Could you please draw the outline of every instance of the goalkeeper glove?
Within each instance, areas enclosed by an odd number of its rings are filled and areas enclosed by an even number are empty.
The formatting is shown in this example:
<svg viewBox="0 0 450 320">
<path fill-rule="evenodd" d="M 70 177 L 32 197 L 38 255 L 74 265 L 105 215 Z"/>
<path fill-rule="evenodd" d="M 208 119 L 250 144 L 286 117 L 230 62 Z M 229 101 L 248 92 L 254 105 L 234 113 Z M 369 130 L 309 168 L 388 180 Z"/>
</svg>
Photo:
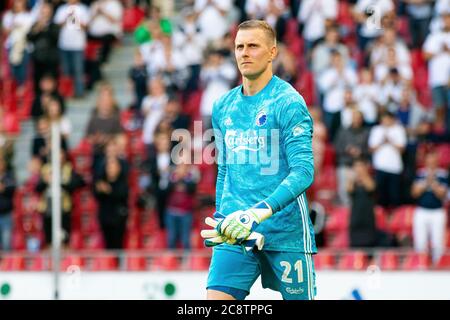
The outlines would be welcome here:
<svg viewBox="0 0 450 320">
<path fill-rule="evenodd" d="M 206 224 L 214 228 L 215 229 L 203 230 L 201 231 L 201 235 L 205 240 L 204 242 L 207 247 L 212 247 L 224 243 L 232 244 L 233 245 L 237 243 L 236 239 L 229 239 L 224 235 L 220 234 L 216 227 L 224 219 L 215 219 L 208 217 L 204 220 Z M 252 232 L 248 238 L 241 243 L 242 247 L 249 252 L 255 245 L 261 251 L 264 244 L 264 236 L 256 232 Z M 217 212 L 216 212 L 215 214 L 221 214 Z"/>
<path fill-rule="evenodd" d="M 266 202 L 262 201 L 249 209 L 244 211 L 240 210 L 232 213 L 219 222 L 216 228 L 220 235 L 225 235 L 228 239 L 233 240 L 240 244 L 247 239 L 260 223 L 268 218 L 272 215 L 272 210 Z"/>
</svg>

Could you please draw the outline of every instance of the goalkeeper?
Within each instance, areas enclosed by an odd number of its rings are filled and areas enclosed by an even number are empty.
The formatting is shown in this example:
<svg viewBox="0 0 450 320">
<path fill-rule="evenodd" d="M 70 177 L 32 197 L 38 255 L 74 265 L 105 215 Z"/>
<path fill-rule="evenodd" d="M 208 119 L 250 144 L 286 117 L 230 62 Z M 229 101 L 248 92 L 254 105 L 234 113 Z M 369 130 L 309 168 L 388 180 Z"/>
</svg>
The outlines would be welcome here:
<svg viewBox="0 0 450 320">
<path fill-rule="evenodd" d="M 313 299 L 315 295 L 315 277 L 312 255 L 317 252 L 312 224 L 309 218 L 308 206 L 305 191 L 312 183 L 314 174 L 312 144 L 312 121 L 304 100 L 293 87 L 272 73 L 272 63 L 277 53 L 275 32 L 265 21 L 249 20 L 239 25 L 235 41 L 235 54 L 238 67 L 242 75 L 242 84 L 230 91 L 215 102 L 212 119 L 219 161 L 216 189 L 216 212 L 213 218 L 207 218 L 206 223 L 213 228 L 201 231 L 207 246 L 214 246 L 207 284 L 207 299 L 244 299 L 249 293 L 252 286 L 261 274 L 262 287 L 279 291 L 284 299 Z"/>
</svg>

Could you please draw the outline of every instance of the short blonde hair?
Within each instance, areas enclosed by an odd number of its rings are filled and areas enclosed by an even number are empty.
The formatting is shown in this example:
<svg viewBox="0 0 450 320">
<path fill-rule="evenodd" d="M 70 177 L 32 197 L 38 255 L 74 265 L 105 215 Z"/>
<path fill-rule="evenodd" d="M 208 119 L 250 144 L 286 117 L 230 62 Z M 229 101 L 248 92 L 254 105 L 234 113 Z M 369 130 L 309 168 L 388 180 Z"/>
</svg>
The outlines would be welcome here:
<svg viewBox="0 0 450 320">
<path fill-rule="evenodd" d="M 253 19 L 255 20 L 249 20 L 245 21 L 238 25 L 238 32 L 239 30 L 258 29 L 263 30 L 270 42 L 274 45 L 276 45 L 276 33 L 275 31 L 266 21 L 262 20 L 257 20 Z"/>
</svg>

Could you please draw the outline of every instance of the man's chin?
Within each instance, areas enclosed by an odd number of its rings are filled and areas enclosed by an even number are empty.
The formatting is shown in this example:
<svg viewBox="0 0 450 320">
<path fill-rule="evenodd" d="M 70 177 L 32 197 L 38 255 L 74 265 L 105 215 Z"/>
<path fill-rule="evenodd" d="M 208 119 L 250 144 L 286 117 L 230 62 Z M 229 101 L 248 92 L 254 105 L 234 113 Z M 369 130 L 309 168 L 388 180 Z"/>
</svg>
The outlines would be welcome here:
<svg viewBox="0 0 450 320">
<path fill-rule="evenodd" d="M 245 70 L 241 72 L 242 76 L 248 79 L 254 79 L 258 78 L 261 74 L 261 72 L 256 72 L 252 71 L 254 72 L 247 70 Z"/>
</svg>

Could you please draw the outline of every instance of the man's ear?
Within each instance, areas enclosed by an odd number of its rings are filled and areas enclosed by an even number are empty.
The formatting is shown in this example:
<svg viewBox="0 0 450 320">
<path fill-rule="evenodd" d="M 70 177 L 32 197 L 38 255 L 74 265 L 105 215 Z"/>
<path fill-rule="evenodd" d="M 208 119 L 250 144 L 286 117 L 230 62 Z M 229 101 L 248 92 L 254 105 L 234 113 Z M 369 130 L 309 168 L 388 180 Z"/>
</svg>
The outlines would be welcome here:
<svg viewBox="0 0 450 320">
<path fill-rule="evenodd" d="M 273 46 L 272 47 L 270 51 L 271 51 L 271 56 L 269 60 L 269 62 L 273 62 L 271 61 L 275 60 L 276 57 L 278 53 L 278 50 L 276 46 L 275 45 Z"/>
</svg>

